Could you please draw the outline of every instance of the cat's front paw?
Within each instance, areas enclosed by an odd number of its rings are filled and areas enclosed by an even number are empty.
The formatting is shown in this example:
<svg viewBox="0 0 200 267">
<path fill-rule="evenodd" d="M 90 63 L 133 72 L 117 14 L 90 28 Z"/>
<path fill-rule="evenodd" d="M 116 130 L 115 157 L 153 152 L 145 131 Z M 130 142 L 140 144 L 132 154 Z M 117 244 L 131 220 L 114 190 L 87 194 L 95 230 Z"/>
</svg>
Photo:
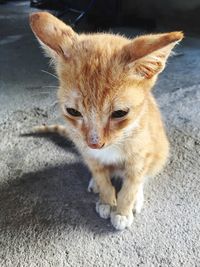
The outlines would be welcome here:
<svg viewBox="0 0 200 267">
<path fill-rule="evenodd" d="M 110 216 L 111 210 L 111 206 L 108 204 L 104 204 L 99 201 L 96 203 L 96 211 L 99 215 L 100 217 L 104 219 L 108 219 Z"/>
<path fill-rule="evenodd" d="M 96 194 L 99 193 L 99 190 L 97 185 L 94 179 L 95 178 L 91 178 L 88 186 L 88 192 L 92 192 Z"/>
<path fill-rule="evenodd" d="M 126 228 L 130 227 L 133 222 L 133 216 L 132 212 L 127 216 L 122 215 L 115 213 L 117 212 L 112 212 L 111 215 L 111 222 L 115 229 L 120 230 L 124 230 Z"/>
</svg>

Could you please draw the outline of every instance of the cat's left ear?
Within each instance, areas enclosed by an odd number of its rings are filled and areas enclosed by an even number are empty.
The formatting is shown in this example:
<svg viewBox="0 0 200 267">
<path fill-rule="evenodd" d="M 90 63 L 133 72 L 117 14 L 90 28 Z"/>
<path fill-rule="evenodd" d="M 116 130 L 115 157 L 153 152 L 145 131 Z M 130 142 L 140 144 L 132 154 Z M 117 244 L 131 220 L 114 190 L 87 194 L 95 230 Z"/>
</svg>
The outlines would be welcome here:
<svg viewBox="0 0 200 267">
<path fill-rule="evenodd" d="M 32 29 L 32 30 L 42 46 L 48 56 L 54 59 L 55 59 L 59 56 L 60 56 L 67 59 L 70 55 L 70 50 L 77 37 L 77 34 L 73 31 L 71 27 L 65 24 L 65 23 L 58 19 L 54 16 L 47 12 L 38 12 L 30 15 L 30 25 Z"/>
<path fill-rule="evenodd" d="M 159 74 L 164 69 L 166 61 L 172 50 L 177 43 L 183 39 L 183 32 L 170 32 L 172 33 L 158 34 L 146 35 L 136 38 L 131 42 L 123 48 L 123 56 L 126 60 L 126 64 L 132 75 L 137 79 L 149 79 Z"/>
</svg>

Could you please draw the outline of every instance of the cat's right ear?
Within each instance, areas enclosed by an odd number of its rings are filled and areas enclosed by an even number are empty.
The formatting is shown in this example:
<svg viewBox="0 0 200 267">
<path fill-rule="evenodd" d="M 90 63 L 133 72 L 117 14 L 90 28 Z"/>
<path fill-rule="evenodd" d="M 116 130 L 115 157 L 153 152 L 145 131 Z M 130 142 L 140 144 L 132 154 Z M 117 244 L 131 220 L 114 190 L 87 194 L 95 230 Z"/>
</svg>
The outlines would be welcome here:
<svg viewBox="0 0 200 267">
<path fill-rule="evenodd" d="M 135 78 L 140 80 L 146 79 L 150 79 L 153 77 L 155 77 L 164 69 L 167 59 L 175 45 L 179 43 L 184 37 L 182 32 L 168 32 L 170 33 L 157 34 L 153 34 L 141 36 L 134 39 L 130 43 L 124 47 L 122 51 L 125 56 L 125 61 L 126 65 L 130 71 L 130 74 Z"/>
<path fill-rule="evenodd" d="M 73 31 L 71 27 L 66 25 L 65 23 L 58 19 L 54 16 L 47 12 L 37 12 L 39 13 L 34 13 L 30 15 L 30 25 L 32 30 L 42 46 L 47 55 L 48 56 L 55 60 L 59 57 L 62 57 L 66 59 L 70 57 L 70 50 L 77 37 L 77 34 Z"/>
</svg>

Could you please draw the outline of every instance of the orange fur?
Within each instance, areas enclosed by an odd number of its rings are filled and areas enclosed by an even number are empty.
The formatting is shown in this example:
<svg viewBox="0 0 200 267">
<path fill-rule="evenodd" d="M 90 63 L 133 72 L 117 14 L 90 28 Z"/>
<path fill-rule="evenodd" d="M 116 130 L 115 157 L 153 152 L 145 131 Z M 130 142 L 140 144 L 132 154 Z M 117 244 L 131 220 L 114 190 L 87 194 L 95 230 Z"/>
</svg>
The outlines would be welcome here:
<svg viewBox="0 0 200 267">
<path fill-rule="evenodd" d="M 181 32 L 147 35 L 130 40 L 122 36 L 109 34 L 76 34 L 70 27 L 46 12 L 31 14 L 30 21 L 32 29 L 48 55 L 53 58 L 60 83 L 58 94 L 61 109 L 65 118 L 68 135 L 74 142 L 82 154 L 84 159 L 91 171 L 94 179 L 99 190 L 100 198 L 96 208 L 101 217 L 106 218 L 111 217 L 111 221 L 114 227 L 121 230 L 129 226 L 132 222 L 132 210 L 135 205 L 137 212 L 141 208 L 143 183 L 146 176 L 153 176 L 161 170 L 167 159 L 169 147 L 159 110 L 151 93 L 151 89 L 155 84 L 158 74 L 164 69 L 166 61 L 172 49 L 184 36 Z M 122 188 L 117 196 L 109 178 L 117 171 L 121 172 L 124 177 Z M 120 118 L 113 118 L 113 112 L 118 110 L 127 111 L 127 115 Z M 80 112 L 82 116 L 75 116 L 68 112 L 67 107 Z"/>
</svg>

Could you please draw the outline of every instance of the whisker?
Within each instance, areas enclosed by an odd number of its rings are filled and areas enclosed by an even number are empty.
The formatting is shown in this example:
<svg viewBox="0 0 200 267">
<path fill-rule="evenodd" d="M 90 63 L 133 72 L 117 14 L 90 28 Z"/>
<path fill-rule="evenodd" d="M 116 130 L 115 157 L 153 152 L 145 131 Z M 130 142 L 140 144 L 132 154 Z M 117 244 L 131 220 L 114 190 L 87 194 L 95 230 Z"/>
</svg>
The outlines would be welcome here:
<svg viewBox="0 0 200 267">
<path fill-rule="evenodd" d="M 43 95 L 48 94 L 50 93 L 48 92 L 37 92 L 39 93 L 32 94 L 32 96 L 42 95 L 45 94 Z"/>
<path fill-rule="evenodd" d="M 58 86 L 41 86 L 44 88 L 58 88 Z"/>
<path fill-rule="evenodd" d="M 50 75 L 51 76 L 57 79 L 58 81 L 58 77 L 55 75 L 45 70 L 40 70 L 43 72 Z"/>
</svg>

